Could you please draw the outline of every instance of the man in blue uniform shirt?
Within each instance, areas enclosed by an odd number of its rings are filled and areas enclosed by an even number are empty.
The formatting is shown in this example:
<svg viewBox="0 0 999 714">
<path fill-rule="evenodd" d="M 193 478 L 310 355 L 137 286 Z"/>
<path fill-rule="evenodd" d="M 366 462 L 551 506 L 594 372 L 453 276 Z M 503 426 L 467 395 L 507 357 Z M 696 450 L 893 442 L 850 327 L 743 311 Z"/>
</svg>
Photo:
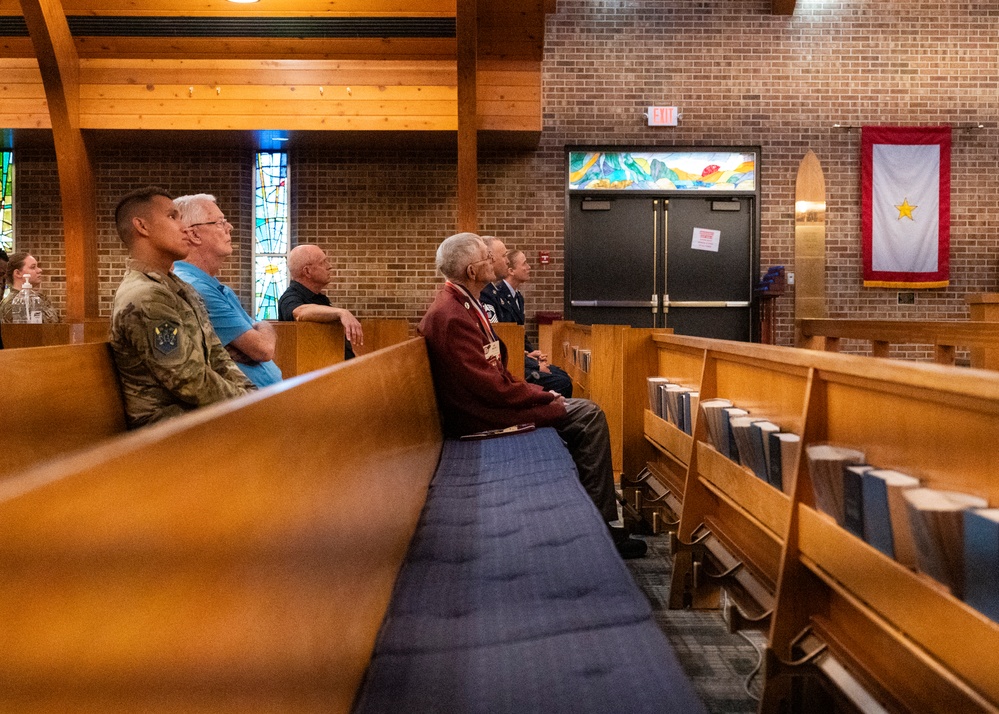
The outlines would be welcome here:
<svg viewBox="0 0 999 714">
<path fill-rule="evenodd" d="M 493 256 L 493 265 L 498 281 L 488 284 L 481 292 L 480 299 L 487 314 L 492 322 L 514 322 L 521 325 L 525 324 L 524 299 L 518 288 L 529 279 L 530 267 L 522 250 L 510 254 L 503 242 L 492 236 L 483 238 Z M 526 382 L 537 384 L 547 390 L 556 392 L 567 398 L 572 398 L 572 381 L 568 374 L 558 367 L 548 363 L 548 356 L 535 349 L 525 335 L 524 354 Z"/>
<path fill-rule="evenodd" d="M 233 253 L 231 234 L 232 228 L 211 194 L 197 194 L 177 198 L 174 202 L 180 212 L 181 220 L 190 230 L 191 249 L 186 259 L 175 263 L 174 272 L 182 279 L 194 287 L 203 299 L 216 334 L 239 368 L 259 388 L 282 381 L 281 372 L 273 361 L 276 339 L 274 328 L 266 322 L 254 322 L 243 308 L 234 292 L 218 280 L 217 276 L 225 259 Z"/>
</svg>

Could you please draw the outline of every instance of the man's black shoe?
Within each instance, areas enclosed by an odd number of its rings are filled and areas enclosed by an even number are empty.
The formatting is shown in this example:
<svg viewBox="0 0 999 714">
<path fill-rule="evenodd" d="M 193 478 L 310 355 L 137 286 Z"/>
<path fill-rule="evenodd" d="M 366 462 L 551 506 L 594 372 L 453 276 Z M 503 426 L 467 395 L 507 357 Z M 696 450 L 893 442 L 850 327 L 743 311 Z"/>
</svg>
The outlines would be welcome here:
<svg viewBox="0 0 999 714">
<path fill-rule="evenodd" d="M 610 528 L 615 546 L 620 556 L 624 559 L 633 559 L 645 556 L 648 547 L 645 541 L 631 537 L 624 528 Z"/>
</svg>

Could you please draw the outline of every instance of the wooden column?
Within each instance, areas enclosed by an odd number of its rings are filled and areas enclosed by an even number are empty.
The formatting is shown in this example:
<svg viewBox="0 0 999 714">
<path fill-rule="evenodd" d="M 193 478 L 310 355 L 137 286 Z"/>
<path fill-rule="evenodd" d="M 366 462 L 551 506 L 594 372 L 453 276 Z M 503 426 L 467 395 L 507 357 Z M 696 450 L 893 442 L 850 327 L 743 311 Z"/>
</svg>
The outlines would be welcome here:
<svg viewBox="0 0 999 714">
<path fill-rule="evenodd" d="M 457 184 L 458 209 L 457 222 L 458 231 L 478 232 L 477 211 L 477 12 L 477 0 L 457 0 L 457 73 L 458 77 Z"/>
<path fill-rule="evenodd" d="M 82 323 L 84 319 L 98 317 L 97 281 L 96 198 L 92 165 L 80 128 L 79 91 L 79 60 L 62 5 L 58 0 L 20 0 L 42 76 L 51 120 L 58 170 L 64 229 L 66 288 L 66 322 L 78 324 L 80 341 L 83 337 Z"/>
</svg>

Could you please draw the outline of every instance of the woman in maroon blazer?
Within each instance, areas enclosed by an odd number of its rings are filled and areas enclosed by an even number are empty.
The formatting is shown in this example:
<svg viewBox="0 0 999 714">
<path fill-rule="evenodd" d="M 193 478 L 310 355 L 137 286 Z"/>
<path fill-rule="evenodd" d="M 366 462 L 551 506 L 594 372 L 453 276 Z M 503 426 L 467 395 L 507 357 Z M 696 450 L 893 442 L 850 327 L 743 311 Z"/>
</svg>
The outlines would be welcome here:
<svg viewBox="0 0 999 714">
<path fill-rule="evenodd" d="M 426 339 L 437 399 L 446 434 L 455 436 L 527 423 L 556 428 L 574 459 L 582 484 L 607 522 L 618 519 L 614 490 L 609 436 L 606 418 L 599 406 L 586 399 L 569 399 L 514 378 L 506 368 L 507 350 L 495 334 L 477 297 L 485 285 L 495 279 L 492 257 L 480 237 L 472 233 L 460 233 L 445 240 L 438 249 L 436 265 L 447 281 L 419 325 L 419 331 Z M 611 529 L 620 553 L 625 558 L 643 556 L 647 547 L 644 541 L 629 538 L 624 529 Z"/>
</svg>

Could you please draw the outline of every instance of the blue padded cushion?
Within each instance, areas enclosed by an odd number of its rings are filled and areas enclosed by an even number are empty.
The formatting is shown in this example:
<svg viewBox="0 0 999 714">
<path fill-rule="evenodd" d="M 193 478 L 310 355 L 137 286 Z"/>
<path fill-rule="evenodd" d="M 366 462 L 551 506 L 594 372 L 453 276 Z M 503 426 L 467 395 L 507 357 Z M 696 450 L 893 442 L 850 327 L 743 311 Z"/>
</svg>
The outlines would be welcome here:
<svg viewBox="0 0 999 714">
<path fill-rule="evenodd" d="M 367 713 L 399 712 L 700 712 L 704 710 L 663 635 L 652 619 L 650 607 L 616 552 L 605 524 L 579 481 L 574 463 L 554 429 L 480 441 L 447 441 L 418 526 L 399 577 L 355 711 Z"/>
</svg>

